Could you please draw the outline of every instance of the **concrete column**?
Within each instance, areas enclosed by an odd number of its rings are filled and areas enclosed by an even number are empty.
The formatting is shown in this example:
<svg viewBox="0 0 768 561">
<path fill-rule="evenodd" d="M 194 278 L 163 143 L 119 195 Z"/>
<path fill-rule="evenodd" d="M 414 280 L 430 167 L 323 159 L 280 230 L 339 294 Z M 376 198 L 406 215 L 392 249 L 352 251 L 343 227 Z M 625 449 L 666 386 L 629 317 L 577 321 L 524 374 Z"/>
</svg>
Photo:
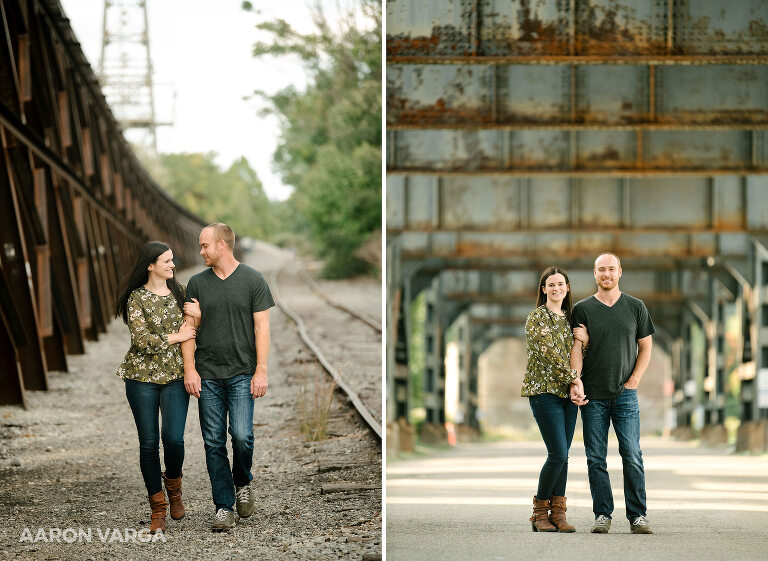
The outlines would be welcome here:
<svg viewBox="0 0 768 561">
<path fill-rule="evenodd" d="M 761 389 L 768 385 L 768 289 L 768 250 L 763 242 L 753 238 L 752 243 L 750 269 L 753 274 L 754 282 L 750 288 L 750 293 L 746 300 L 748 313 L 745 328 L 749 330 L 752 351 L 756 351 L 752 357 L 755 369 L 746 368 L 742 377 L 741 388 L 742 416 L 737 438 L 737 452 L 746 450 L 756 453 L 764 453 L 768 448 L 768 389 Z"/>
<path fill-rule="evenodd" d="M 471 351 L 472 325 L 469 312 L 464 312 L 459 316 L 454 325 L 458 350 L 458 376 L 456 381 L 457 385 L 456 391 L 458 398 L 458 406 L 454 421 L 460 423 L 465 423 L 471 413 L 469 399 L 470 393 L 471 365 L 472 349 Z"/>
<path fill-rule="evenodd" d="M 426 413 L 426 423 L 442 426 L 445 422 L 445 402 L 444 329 L 442 319 L 442 312 L 443 296 L 440 276 L 432 280 L 431 287 L 425 291 L 425 303 L 426 307 L 425 324 L 425 345 L 424 397 Z"/>
</svg>

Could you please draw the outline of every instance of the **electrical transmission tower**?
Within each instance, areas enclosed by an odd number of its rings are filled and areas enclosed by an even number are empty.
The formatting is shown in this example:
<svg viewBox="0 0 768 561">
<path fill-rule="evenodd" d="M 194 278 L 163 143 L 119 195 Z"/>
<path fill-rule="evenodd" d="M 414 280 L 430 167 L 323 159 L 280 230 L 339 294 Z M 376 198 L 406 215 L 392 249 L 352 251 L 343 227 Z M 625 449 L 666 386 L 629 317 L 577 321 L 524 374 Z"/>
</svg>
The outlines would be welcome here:
<svg viewBox="0 0 768 561">
<path fill-rule="evenodd" d="M 146 0 L 104 0 L 102 49 L 99 64 L 99 76 L 104 94 L 116 117 L 126 133 L 130 130 L 141 130 L 139 141 L 146 145 L 147 141 L 153 152 L 157 154 L 157 143 L 156 130 L 158 126 L 172 123 L 158 123 L 156 119 L 152 63 L 150 53 L 150 47 Z"/>
</svg>

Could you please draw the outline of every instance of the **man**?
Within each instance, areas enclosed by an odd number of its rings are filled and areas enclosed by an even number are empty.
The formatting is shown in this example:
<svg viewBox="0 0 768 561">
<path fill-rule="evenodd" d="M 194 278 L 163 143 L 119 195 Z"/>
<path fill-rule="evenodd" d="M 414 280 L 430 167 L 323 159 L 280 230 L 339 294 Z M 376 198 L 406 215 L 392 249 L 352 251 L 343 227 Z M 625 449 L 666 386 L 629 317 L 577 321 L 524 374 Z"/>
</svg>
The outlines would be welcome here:
<svg viewBox="0 0 768 561">
<path fill-rule="evenodd" d="M 270 340 L 269 329 L 269 310 L 274 304 L 269 288 L 261 273 L 237 261 L 233 255 L 235 240 L 234 232 L 226 224 L 216 223 L 203 228 L 199 238 L 200 253 L 209 269 L 192 277 L 187 285 L 186 302 L 199 301 L 201 324 L 195 340 L 190 340 L 181 347 L 184 366 L 184 384 L 188 393 L 198 398 L 199 416 L 216 513 L 212 525 L 212 531 L 227 531 L 235 525 L 234 504 L 241 519 L 250 517 L 254 510 L 254 497 L 250 486 L 254 443 L 253 426 L 254 399 L 265 395 L 268 387 L 267 367 Z M 231 469 L 226 448 L 228 415 L 233 452 Z M 185 304 L 185 314 L 191 311 L 190 304 Z"/>
<path fill-rule="evenodd" d="M 589 335 L 588 347 L 582 359 L 581 342 L 575 340 L 571 353 L 571 366 L 582 378 L 571 385 L 571 398 L 581 409 L 584 442 L 588 468 L 588 475 L 596 520 L 591 533 L 608 533 L 614 506 L 606 460 L 609 423 L 613 423 L 623 464 L 625 507 L 632 534 L 651 534 L 652 530 L 646 516 L 646 499 L 644 469 L 639 440 L 639 416 L 637 388 L 650 360 L 654 327 L 647 309 L 642 301 L 620 291 L 619 286 L 622 271 L 619 258 L 610 252 L 597 257 L 593 268 L 598 293 L 577 303 L 573 308 L 572 328 L 584 323 Z"/>
</svg>

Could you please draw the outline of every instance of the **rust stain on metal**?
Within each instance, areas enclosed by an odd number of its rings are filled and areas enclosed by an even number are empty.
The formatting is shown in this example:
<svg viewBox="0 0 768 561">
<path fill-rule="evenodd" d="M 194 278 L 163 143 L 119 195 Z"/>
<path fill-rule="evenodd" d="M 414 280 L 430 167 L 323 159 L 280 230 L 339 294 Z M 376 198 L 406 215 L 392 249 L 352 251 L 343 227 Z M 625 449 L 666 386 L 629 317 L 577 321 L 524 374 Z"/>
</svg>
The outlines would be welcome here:
<svg viewBox="0 0 768 561">
<path fill-rule="evenodd" d="M 429 37 L 422 36 L 413 38 L 403 35 L 396 36 L 387 36 L 387 53 L 391 56 L 395 56 L 414 53 L 423 54 L 430 54 L 435 52 L 440 42 L 440 37 L 436 35 Z"/>
<path fill-rule="evenodd" d="M 711 154 L 701 154 L 696 156 L 686 155 L 682 148 L 676 149 L 673 145 L 669 145 L 665 151 L 660 153 L 655 154 L 644 161 L 644 167 L 655 169 L 675 169 L 696 168 L 707 169 L 707 163 L 724 171 L 747 171 L 747 167 L 745 163 L 733 157 L 732 151 L 725 147 L 721 148 L 717 155 Z"/>
<path fill-rule="evenodd" d="M 490 123 L 494 120 L 492 114 L 488 111 L 482 111 L 474 108 L 454 107 L 447 107 L 445 100 L 441 98 L 431 105 L 416 105 L 406 98 L 392 96 L 387 99 L 387 122 L 392 123 L 433 125 L 437 124 L 460 123 Z"/>
<path fill-rule="evenodd" d="M 768 43 L 768 27 L 765 20 L 753 20 L 748 23 L 749 34 L 758 41 Z"/>
<path fill-rule="evenodd" d="M 520 113 L 512 111 L 504 111 L 503 118 L 499 123 L 528 125 L 562 123 L 563 121 L 563 112 L 554 113 L 554 111 L 548 115 L 543 114 L 537 115 L 532 115 L 529 113 Z"/>
<path fill-rule="evenodd" d="M 614 148 L 610 146 L 599 152 L 590 152 L 580 163 L 581 167 L 588 168 L 613 168 L 631 165 L 627 161 L 627 159 L 622 157 L 618 151 Z"/>
<path fill-rule="evenodd" d="M 521 0 L 520 16 L 518 23 L 521 34 L 518 40 L 510 43 L 509 48 L 511 52 L 522 54 L 547 53 L 555 53 L 568 54 L 568 44 L 567 37 L 560 36 L 558 32 L 558 25 L 556 21 L 544 22 L 532 13 L 530 0 Z"/>
<path fill-rule="evenodd" d="M 665 40 L 648 38 L 637 32 L 638 24 L 631 28 L 631 22 L 635 21 L 628 15 L 619 16 L 616 9 L 610 9 L 604 10 L 591 6 L 586 16 L 586 29 L 579 30 L 577 26 L 575 41 L 577 53 L 584 55 L 605 55 L 660 54 L 664 53 L 666 49 Z M 621 20 L 625 21 L 622 26 Z"/>
<path fill-rule="evenodd" d="M 492 30 L 484 29 L 480 50 L 485 55 L 544 55 L 553 53 L 569 55 L 569 43 L 568 36 L 559 32 L 560 25 L 558 21 L 547 21 L 538 17 L 532 8 L 530 0 L 522 0 L 516 27 L 511 24 L 503 21 L 495 21 Z M 489 14 L 486 18 L 492 20 L 496 14 Z"/>
<path fill-rule="evenodd" d="M 657 116 L 657 122 L 661 123 L 678 122 L 676 123 L 707 124 L 741 124 L 748 125 L 765 123 L 768 119 L 768 111 L 764 110 L 750 109 L 719 109 L 717 110 L 696 111 L 684 110 L 674 110 Z"/>
<path fill-rule="evenodd" d="M 712 21 L 709 16 L 701 16 L 688 22 L 688 34 L 689 40 L 685 41 L 680 45 L 676 45 L 675 52 L 682 54 L 693 54 L 703 52 L 727 54 L 764 54 L 768 48 L 768 27 L 764 18 L 750 20 L 744 29 L 728 33 L 721 28 L 710 28 Z"/>
<path fill-rule="evenodd" d="M 470 39 L 467 34 L 453 26 L 447 25 L 443 26 L 433 26 L 430 37 L 424 36 L 411 37 L 405 34 L 387 35 L 386 47 L 388 56 L 429 55 L 472 55 L 470 43 Z"/>
</svg>

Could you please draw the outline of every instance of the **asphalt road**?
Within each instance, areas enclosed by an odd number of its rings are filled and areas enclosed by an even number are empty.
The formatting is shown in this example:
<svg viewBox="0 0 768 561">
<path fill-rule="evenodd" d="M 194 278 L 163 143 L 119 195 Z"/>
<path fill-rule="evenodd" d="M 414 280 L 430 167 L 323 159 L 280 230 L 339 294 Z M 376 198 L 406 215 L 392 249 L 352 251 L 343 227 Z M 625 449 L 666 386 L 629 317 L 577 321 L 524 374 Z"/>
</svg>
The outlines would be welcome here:
<svg viewBox="0 0 768 561">
<path fill-rule="evenodd" d="M 589 534 L 593 518 L 582 442 L 574 442 L 569 461 L 568 520 L 577 528 L 574 534 L 533 533 L 528 519 L 540 469 L 547 452 L 542 442 L 515 442 L 468 444 L 426 456 L 388 461 L 386 488 L 386 559 L 391 561 L 450 560 L 582 560 L 635 558 L 645 561 L 666 560 L 768 561 L 768 455 L 756 456 L 731 455 L 726 449 L 706 449 L 667 439 L 641 439 L 645 462 L 649 518 L 655 533 L 651 535 L 631 535 L 624 510 L 621 462 L 615 439 L 609 443 L 609 464 L 615 504 L 611 532 L 606 535 Z"/>
</svg>

